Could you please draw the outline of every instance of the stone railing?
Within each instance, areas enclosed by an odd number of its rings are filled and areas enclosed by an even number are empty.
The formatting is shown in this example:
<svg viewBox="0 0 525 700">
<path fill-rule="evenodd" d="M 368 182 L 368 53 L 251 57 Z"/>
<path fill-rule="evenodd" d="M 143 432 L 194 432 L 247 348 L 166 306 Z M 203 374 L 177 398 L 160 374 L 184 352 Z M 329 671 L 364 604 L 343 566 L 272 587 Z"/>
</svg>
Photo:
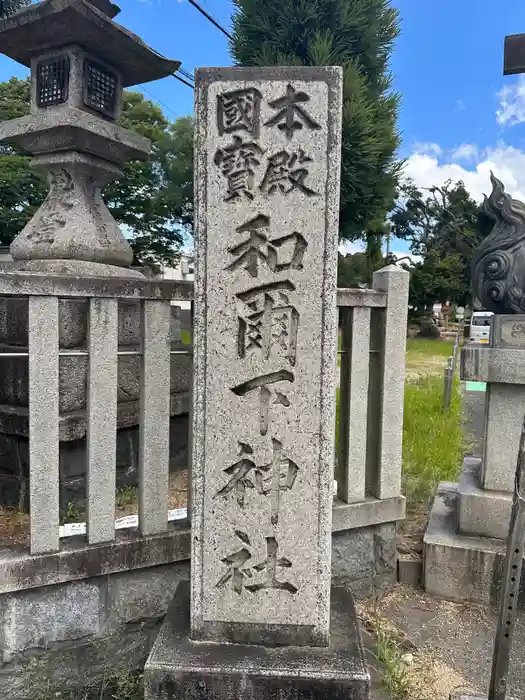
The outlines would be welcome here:
<svg viewBox="0 0 525 700">
<path fill-rule="evenodd" d="M 86 467 L 86 534 L 89 545 L 115 540 L 116 445 L 117 425 L 118 363 L 120 356 L 140 355 L 142 359 L 140 373 L 138 522 L 141 535 L 149 535 L 165 531 L 168 526 L 169 428 L 170 412 L 170 366 L 172 353 L 188 354 L 188 350 L 171 350 L 171 302 L 191 300 L 193 292 L 192 284 L 124 278 L 88 278 L 82 279 L 3 273 L 0 277 L 0 296 L 24 296 L 28 298 L 28 352 L 17 351 L 0 353 L 0 358 L 29 356 L 28 377 L 30 552 L 34 555 L 59 551 L 60 504 L 59 495 L 61 417 L 59 408 L 60 390 L 60 357 L 87 356 Z M 89 302 L 85 349 L 59 349 L 59 303 L 60 299 L 83 299 Z M 134 302 L 140 305 L 140 349 L 123 350 L 118 347 L 119 316 L 118 311 L 119 301 Z"/>
<path fill-rule="evenodd" d="M 392 266 L 374 273 L 373 289 L 339 289 L 337 297 L 342 335 L 338 436 L 336 476 L 338 498 L 348 504 L 366 501 L 366 497 L 382 500 L 399 496 L 401 489 L 401 465 L 408 284 L 408 273 Z"/>
<path fill-rule="evenodd" d="M 170 354 L 189 355 L 190 350 L 173 350 L 170 341 L 171 302 L 192 300 L 193 283 L 114 278 L 71 280 L 59 277 L 1 273 L 0 296 L 28 297 L 28 354 L 20 351 L 0 353 L 0 360 L 29 354 L 28 382 L 30 541 L 30 554 L 52 553 L 60 551 L 59 450 L 62 429 L 59 405 L 59 358 L 74 356 L 87 356 L 86 467 L 85 488 L 86 526 L 70 528 L 70 533 L 85 532 L 88 546 L 115 541 L 115 478 L 118 366 L 119 356 L 141 355 L 138 484 L 138 530 L 132 528 L 135 535 L 149 536 L 165 532 L 173 525 L 168 520 L 170 385 Z M 375 273 L 373 289 L 339 289 L 336 297 L 340 313 L 340 387 L 335 471 L 334 532 L 402 519 L 404 504 L 401 494 L 401 465 L 407 294 L 408 275 L 398 268 L 390 267 Z M 85 349 L 59 349 L 59 299 L 89 299 L 89 308 Z M 118 302 L 140 302 L 141 340 L 140 349 L 118 349 Z M 176 514 L 180 525 L 187 521 L 183 513 Z"/>
<path fill-rule="evenodd" d="M 79 682 L 85 679 L 70 679 L 70 653 L 89 653 L 89 678 L 96 679 L 106 672 L 107 658 L 115 658 L 114 671 L 141 664 L 180 579 L 189 577 L 190 527 L 186 509 L 168 511 L 168 487 L 170 452 L 170 380 L 183 360 L 170 340 L 170 303 L 193 298 L 192 284 L 121 278 L 77 279 L 16 273 L 0 273 L 0 297 L 28 299 L 28 347 L 0 353 L 0 370 L 11 355 L 28 356 L 29 484 L 30 546 L 21 541 L 0 547 L 0 656 L 4 662 L 0 696 L 15 697 L 29 686 L 42 690 L 42 673 L 21 672 L 20 660 L 43 648 L 51 655 L 45 683 Z M 396 580 L 395 523 L 404 517 L 405 502 L 401 494 L 401 446 L 408 273 L 391 266 L 376 273 L 372 290 L 337 290 L 342 332 L 339 423 L 332 526 L 332 578 L 336 583 L 349 586 L 358 597 Z M 118 374 L 125 354 L 141 355 L 139 416 L 138 513 L 124 524 L 115 522 L 115 448 L 119 407 L 117 399 Z M 59 452 L 64 443 L 64 420 L 86 438 L 86 523 L 60 527 L 59 491 L 61 476 Z M 62 365 L 72 353 L 83 355 L 87 368 L 86 413 L 61 415 Z M 60 316 L 71 298 L 88 303 L 87 328 L 84 344 L 74 349 L 62 348 Z M 134 302 L 140 308 L 141 330 L 139 346 L 119 345 L 118 308 Z"/>
</svg>

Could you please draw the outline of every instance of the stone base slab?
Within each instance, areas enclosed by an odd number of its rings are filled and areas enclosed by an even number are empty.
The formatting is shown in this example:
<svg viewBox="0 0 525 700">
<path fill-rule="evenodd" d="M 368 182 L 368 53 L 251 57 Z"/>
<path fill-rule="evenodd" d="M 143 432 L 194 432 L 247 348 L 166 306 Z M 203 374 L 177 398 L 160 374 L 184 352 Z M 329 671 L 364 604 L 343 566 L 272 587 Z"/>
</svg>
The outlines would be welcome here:
<svg viewBox="0 0 525 700">
<path fill-rule="evenodd" d="M 230 700 L 235 697 L 250 700 L 301 700 L 306 697 L 310 700 L 368 700 L 370 693 L 370 676 L 365 662 L 356 614 L 351 595 L 342 588 L 332 588 L 331 613 L 331 646 L 322 648 L 285 646 L 281 647 L 266 647 L 251 645 L 193 642 L 189 639 L 190 625 L 190 591 L 188 582 L 181 582 L 156 641 L 146 663 L 144 674 L 145 700 Z"/>
<path fill-rule="evenodd" d="M 124 267 L 113 264 L 109 264 L 84 260 L 71 260 L 67 259 L 41 260 L 20 259 L 4 263 L 1 269 L 7 272 L 12 272 L 16 271 L 41 275 L 51 274 L 56 275 L 78 277 L 114 277 L 134 278 L 140 280 L 146 279 L 142 271 L 128 267 Z"/>
<path fill-rule="evenodd" d="M 513 494 L 507 492 L 486 490 L 481 487 L 481 459 L 466 457 L 464 461 L 458 485 L 459 503 L 459 532 L 466 535 L 470 535 L 503 539 L 507 539 L 513 498 Z"/>
<path fill-rule="evenodd" d="M 506 541 L 494 538 L 467 536 L 457 532 L 459 497 L 457 483 L 443 482 L 439 484 L 424 537 L 424 569 L 423 578 L 425 591 L 433 595 L 459 601 L 469 601 L 484 605 L 498 605 L 506 550 Z M 525 609 L 525 573 L 522 572 L 518 600 L 518 608 Z"/>
</svg>

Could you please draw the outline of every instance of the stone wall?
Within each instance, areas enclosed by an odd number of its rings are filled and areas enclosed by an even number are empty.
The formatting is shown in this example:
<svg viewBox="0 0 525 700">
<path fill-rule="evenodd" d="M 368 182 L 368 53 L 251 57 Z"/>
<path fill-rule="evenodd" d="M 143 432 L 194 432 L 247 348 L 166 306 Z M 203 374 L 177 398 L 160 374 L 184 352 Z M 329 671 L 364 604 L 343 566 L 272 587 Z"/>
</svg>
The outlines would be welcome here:
<svg viewBox="0 0 525 700">
<path fill-rule="evenodd" d="M 83 545 L 75 538 L 58 553 L 40 556 L 3 554 L 0 560 L 0 697 L 12 700 L 42 700 L 58 690 L 64 691 L 99 683 L 110 675 L 142 667 L 179 581 L 189 578 L 189 528 L 185 522 L 174 524 L 168 533 L 147 538 L 135 538 L 130 530 L 118 534 L 116 542 L 92 547 Z M 404 498 L 370 502 L 355 506 L 335 505 L 334 510 L 332 573 L 334 582 L 352 590 L 357 599 L 370 595 L 394 583 L 396 579 L 395 522 L 389 521 L 369 524 L 370 519 L 401 518 L 404 513 Z M 359 528 L 336 530 L 352 519 Z"/>
</svg>

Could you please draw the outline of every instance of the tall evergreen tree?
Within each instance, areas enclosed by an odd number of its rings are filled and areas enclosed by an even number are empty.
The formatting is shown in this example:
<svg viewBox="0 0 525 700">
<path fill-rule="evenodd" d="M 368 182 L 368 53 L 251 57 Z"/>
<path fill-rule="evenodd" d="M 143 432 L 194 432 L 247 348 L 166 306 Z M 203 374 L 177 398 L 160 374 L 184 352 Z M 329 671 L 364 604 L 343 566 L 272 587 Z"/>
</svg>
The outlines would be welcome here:
<svg viewBox="0 0 525 700">
<path fill-rule="evenodd" d="M 392 81 L 388 65 L 393 43 L 399 32 L 398 12 L 390 6 L 389 0 L 263 0 L 234 0 L 236 7 L 233 19 L 232 55 L 238 65 L 341 65 L 344 70 L 343 98 L 342 157 L 340 224 L 340 238 L 350 240 L 363 238 L 367 229 L 376 230 L 393 205 L 400 164 L 394 159 L 399 140 L 396 126 L 399 98 L 391 89 Z"/>
</svg>

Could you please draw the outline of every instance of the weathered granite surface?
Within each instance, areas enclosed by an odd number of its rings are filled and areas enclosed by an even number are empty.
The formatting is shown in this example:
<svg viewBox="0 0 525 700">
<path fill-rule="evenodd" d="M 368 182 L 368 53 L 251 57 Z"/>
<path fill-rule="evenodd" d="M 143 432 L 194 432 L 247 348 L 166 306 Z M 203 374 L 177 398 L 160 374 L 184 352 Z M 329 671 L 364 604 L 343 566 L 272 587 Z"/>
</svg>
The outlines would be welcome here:
<svg viewBox="0 0 525 700">
<path fill-rule="evenodd" d="M 329 639 L 330 543 L 335 403 L 335 356 L 337 325 L 335 301 L 340 148 L 341 72 L 339 68 L 203 69 L 197 72 L 196 181 L 196 210 L 195 369 L 193 415 L 193 466 L 192 635 L 193 639 L 236 642 L 325 645 Z"/>
<path fill-rule="evenodd" d="M 146 45 L 138 36 L 119 24 L 110 20 L 118 13 L 111 6 L 98 0 L 93 3 L 76 0 L 47 0 L 29 6 L 3 21 L 0 27 L 2 32 L 1 51 L 14 60 L 29 66 L 33 55 L 69 45 L 80 45 L 91 48 L 103 60 L 111 65 L 120 67 L 123 74 L 123 87 L 128 87 L 165 77 L 176 71 L 180 65 L 179 61 L 167 59 Z"/>
<path fill-rule="evenodd" d="M 473 458 L 465 457 L 458 484 L 459 505 L 458 532 L 467 535 L 494 537 L 500 539 L 506 539 L 508 534 L 513 494 L 507 491 L 495 491 L 482 488 L 480 476 L 481 468 L 481 460 Z"/>
<path fill-rule="evenodd" d="M 122 73 L 102 60 L 99 55 L 95 55 L 87 51 L 81 46 L 72 44 L 60 50 L 59 55 L 67 57 L 69 64 L 69 80 L 66 103 L 69 107 L 73 107 L 98 116 L 102 116 L 113 121 L 117 121 L 121 115 L 122 97 Z M 115 81 L 115 94 L 111 112 L 102 113 L 93 109 L 85 101 L 85 64 L 86 60 L 96 62 L 97 66 L 106 70 Z M 35 75 L 41 62 L 56 60 L 57 54 L 56 48 L 31 58 L 31 71 Z M 31 113 L 35 114 L 49 110 L 48 106 L 38 105 L 37 82 L 32 80 L 31 87 Z"/>
<path fill-rule="evenodd" d="M 189 603 L 189 585 L 184 582 L 178 585 L 176 594 L 145 667 L 144 679 L 146 700 L 208 700 L 212 698 L 249 698 L 253 700 L 345 700 L 368 700 L 370 696 L 370 675 L 365 662 L 356 614 L 350 594 L 343 589 L 333 588 L 331 592 L 331 647 L 311 647 L 297 646 L 265 647 L 248 644 L 231 646 L 191 641 L 190 636 Z"/>
<path fill-rule="evenodd" d="M 142 668 L 179 581 L 189 579 L 189 561 L 180 561 L 133 571 L 128 571 L 11 594 L 0 595 L 0 696 L 12 700 L 41 700 L 48 697 L 59 697 L 82 692 L 82 698 L 89 687 L 99 688 L 105 679 Z"/>
<path fill-rule="evenodd" d="M 481 481 L 482 487 L 490 491 L 513 493 L 517 454 L 525 410 L 525 375 L 523 368 L 525 361 L 525 315 L 506 315 L 494 316 L 490 347 L 466 347 L 461 351 L 461 379 L 487 382 L 485 397 L 485 419 Z"/>
<path fill-rule="evenodd" d="M 50 188 L 46 200 L 12 243 L 10 251 L 14 260 L 70 259 L 111 265 L 130 266 L 134 257 L 131 247 L 102 199 L 101 188 L 110 181 L 121 176 L 121 171 L 97 158 L 74 152 L 35 157 L 33 165 L 46 167 Z"/>
<path fill-rule="evenodd" d="M 143 667 L 179 581 L 189 579 L 190 528 L 187 522 L 174 522 L 168 532 L 148 537 L 139 537 L 134 529 L 117 531 L 116 541 L 97 545 L 88 545 L 76 536 L 62 541 L 61 552 L 34 557 L 25 552 L 0 551 L 0 695 L 11 700 L 39 700 L 60 690 L 62 694 L 107 680 L 109 658 L 111 658 L 111 672 L 116 674 Z M 379 591 L 395 582 L 395 523 L 381 524 L 333 533 L 332 576 L 335 585 L 351 591 L 354 597 L 369 596 L 371 591 Z M 346 606 L 344 624 L 349 624 L 351 606 Z M 50 624 L 49 609 L 54 609 L 57 613 Z M 379 519 L 375 509 L 369 521 Z M 349 511 L 356 508 L 354 504 L 344 508 Z"/>
</svg>

